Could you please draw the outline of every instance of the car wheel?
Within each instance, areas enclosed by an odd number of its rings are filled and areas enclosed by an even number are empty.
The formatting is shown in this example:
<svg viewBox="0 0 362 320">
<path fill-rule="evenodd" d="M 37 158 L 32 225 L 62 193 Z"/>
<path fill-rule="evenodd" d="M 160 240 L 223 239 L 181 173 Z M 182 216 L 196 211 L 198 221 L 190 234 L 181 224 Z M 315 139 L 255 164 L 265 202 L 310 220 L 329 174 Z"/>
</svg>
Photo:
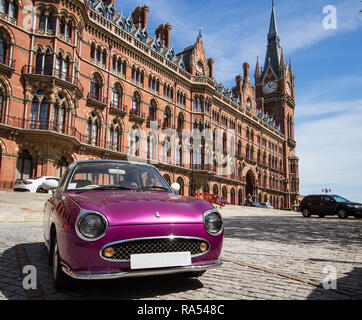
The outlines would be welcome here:
<svg viewBox="0 0 362 320">
<path fill-rule="evenodd" d="M 71 286 L 71 281 L 72 279 L 63 272 L 62 267 L 60 262 L 60 258 L 58 245 L 56 239 L 54 239 L 53 264 L 52 262 L 53 268 L 53 274 L 54 286 L 55 288 L 60 290 L 65 289 L 69 289 Z"/>
<path fill-rule="evenodd" d="M 324 218 L 326 216 L 322 214 L 319 215 L 320 218 Z"/>
<path fill-rule="evenodd" d="M 36 191 L 36 193 L 47 193 L 47 190 L 46 190 L 40 186 L 39 186 Z"/>
<path fill-rule="evenodd" d="M 341 219 L 347 219 L 348 217 L 348 215 L 345 209 L 339 209 L 337 212 L 338 217 Z"/>
<path fill-rule="evenodd" d="M 311 214 L 308 208 L 304 208 L 303 207 L 302 212 L 303 217 L 310 217 L 311 215 Z"/>
</svg>

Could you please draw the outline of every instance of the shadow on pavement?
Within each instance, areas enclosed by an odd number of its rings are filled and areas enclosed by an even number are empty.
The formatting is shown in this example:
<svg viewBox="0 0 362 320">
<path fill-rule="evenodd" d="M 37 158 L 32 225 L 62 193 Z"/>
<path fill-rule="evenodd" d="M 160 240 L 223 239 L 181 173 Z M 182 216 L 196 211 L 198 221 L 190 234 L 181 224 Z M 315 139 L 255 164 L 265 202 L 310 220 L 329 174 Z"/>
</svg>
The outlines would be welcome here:
<svg viewBox="0 0 362 320">
<path fill-rule="evenodd" d="M 128 279 L 89 281 L 74 280 L 74 287 L 72 290 L 58 291 L 53 287 L 52 272 L 52 268 L 48 266 L 47 259 L 47 253 L 43 243 L 27 243 L 19 245 L 24 248 L 31 264 L 36 267 L 37 273 L 38 286 L 43 293 L 45 299 L 60 299 L 64 300 L 75 299 L 96 299 L 125 300 L 149 298 L 175 293 L 185 292 L 191 290 L 202 288 L 203 284 L 196 278 L 191 278 L 179 275 L 173 275 Z M 0 293 L 10 300 L 14 298 L 21 299 L 21 291 L 23 291 L 23 295 L 22 299 L 26 299 L 27 294 L 24 295 L 24 290 L 22 286 L 22 280 L 16 254 L 16 246 L 4 251 L 0 258 Z M 19 292 L 14 296 L 15 289 Z M 8 275 L 11 271 L 11 276 Z"/>
<path fill-rule="evenodd" d="M 352 218 L 346 220 L 342 220 L 333 217 L 329 218 L 321 218 L 315 217 L 307 218 L 296 216 L 259 216 L 228 217 L 224 219 L 225 229 L 225 238 L 235 238 L 248 240 L 273 241 L 288 244 L 294 243 L 303 244 L 316 244 L 321 243 L 339 246 L 342 250 L 351 246 L 355 247 L 361 245 L 362 224 L 360 220 L 356 220 Z"/>
<path fill-rule="evenodd" d="M 336 299 L 339 299 L 338 294 L 340 297 L 340 299 L 362 300 L 362 268 L 356 266 L 351 272 L 347 273 L 346 277 L 339 278 L 337 281 L 337 290 L 330 289 L 330 291 L 336 294 Z M 327 290 L 322 288 L 316 288 L 307 298 L 307 300 L 318 300 L 322 299 L 321 294 L 322 290 Z M 358 286 L 359 290 L 357 288 Z"/>
</svg>

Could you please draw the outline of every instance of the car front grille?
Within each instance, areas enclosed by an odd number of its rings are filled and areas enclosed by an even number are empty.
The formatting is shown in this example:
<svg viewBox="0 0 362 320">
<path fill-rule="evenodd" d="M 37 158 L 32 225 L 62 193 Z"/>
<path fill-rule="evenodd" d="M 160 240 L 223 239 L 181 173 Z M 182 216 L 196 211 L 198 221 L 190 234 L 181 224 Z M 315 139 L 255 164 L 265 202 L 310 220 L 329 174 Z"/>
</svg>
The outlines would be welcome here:
<svg viewBox="0 0 362 320">
<path fill-rule="evenodd" d="M 188 238 L 154 238 L 148 239 L 132 240 L 108 245 L 102 249 L 101 253 L 101 257 L 106 260 L 128 262 L 132 254 L 166 253 L 175 252 L 191 252 L 191 257 L 202 255 L 208 252 L 209 248 L 209 245 L 207 241 L 202 239 Z M 115 253 L 110 257 L 106 257 L 104 253 L 106 249 L 112 247 Z M 201 243 L 207 243 L 207 249 L 203 251 L 200 248 Z"/>
</svg>

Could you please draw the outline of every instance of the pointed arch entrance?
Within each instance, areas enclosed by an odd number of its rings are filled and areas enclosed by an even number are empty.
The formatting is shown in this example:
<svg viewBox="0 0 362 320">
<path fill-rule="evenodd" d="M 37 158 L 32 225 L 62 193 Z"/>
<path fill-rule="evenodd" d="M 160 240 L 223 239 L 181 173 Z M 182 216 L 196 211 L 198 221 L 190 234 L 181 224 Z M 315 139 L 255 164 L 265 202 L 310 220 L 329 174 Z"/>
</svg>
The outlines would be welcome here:
<svg viewBox="0 0 362 320">
<path fill-rule="evenodd" d="M 254 202 L 256 199 L 256 179 L 254 174 L 252 170 L 249 170 L 246 175 L 246 180 L 245 193 L 246 199 L 248 199 L 250 194 Z"/>
</svg>

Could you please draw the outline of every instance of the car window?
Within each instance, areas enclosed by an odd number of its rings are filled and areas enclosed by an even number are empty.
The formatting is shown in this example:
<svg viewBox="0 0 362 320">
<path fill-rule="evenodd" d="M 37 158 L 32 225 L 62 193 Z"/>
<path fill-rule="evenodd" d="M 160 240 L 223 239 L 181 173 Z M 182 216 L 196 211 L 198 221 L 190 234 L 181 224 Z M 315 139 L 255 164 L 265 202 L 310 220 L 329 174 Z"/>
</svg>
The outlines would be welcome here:
<svg viewBox="0 0 362 320">
<path fill-rule="evenodd" d="M 340 202 L 348 202 L 350 201 L 342 197 L 338 196 L 331 196 L 335 201 Z"/>
<path fill-rule="evenodd" d="M 165 180 L 154 167 L 140 164 L 124 162 L 102 161 L 95 162 L 80 162 L 74 169 L 66 187 L 66 191 L 94 189 L 98 187 L 136 189 L 150 188 L 155 191 L 172 192 Z"/>
<path fill-rule="evenodd" d="M 70 169 L 68 168 L 63 175 L 59 182 L 59 187 L 58 185 L 57 191 L 61 191 L 62 190 L 65 183 L 67 179 L 67 177 L 70 171 Z"/>
</svg>

